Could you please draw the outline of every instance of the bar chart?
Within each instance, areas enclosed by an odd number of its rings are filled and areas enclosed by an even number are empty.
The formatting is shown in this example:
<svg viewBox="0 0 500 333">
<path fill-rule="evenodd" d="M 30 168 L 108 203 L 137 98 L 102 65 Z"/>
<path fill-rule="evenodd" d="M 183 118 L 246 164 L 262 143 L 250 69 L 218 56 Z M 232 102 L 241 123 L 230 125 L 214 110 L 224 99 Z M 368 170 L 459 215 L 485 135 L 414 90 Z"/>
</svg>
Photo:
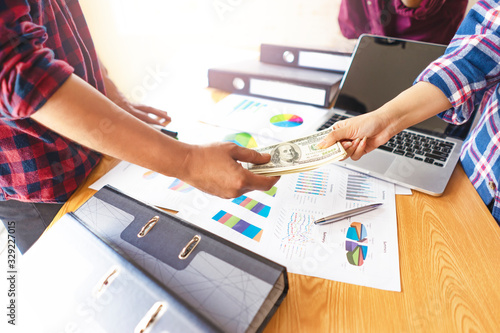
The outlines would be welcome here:
<svg viewBox="0 0 500 333">
<path fill-rule="evenodd" d="M 325 196 L 327 190 L 329 173 L 322 171 L 316 170 L 314 171 L 300 173 L 296 182 L 294 192 L 298 193 L 321 196 Z"/>
<path fill-rule="evenodd" d="M 238 104 L 233 108 L 233 111 L 240 111 L 242 110 L 247 111 L 251 111 L 255 112 L 262 108 L 268 107 L 267 106 L 267 104 L 247 99 L 245 99 Z"/>
<path fill-rule="evenodd" d="M 348 200 L 361 203 L 368 203 L 377 201 L 378 197 L 376 191 L 374 183 L 373 178 L 363 174 L 355 173 L 350 173 L 347 178 L 347 182 L 345 190 L 345 198 Z"/>
<path fill-rule="evenodd" d="M 212 217 L 213 220 L 218 222 L 251 239 L 259 242 L 263 234 L 263 230 L 245 221 L 240 218 L 229 213 L 221 209 L 217 214 Z"/>
<path fill-rule="evenodd" d="M 246 196 L 240 196 L 240 197 L 233 199 L 232 202 L 240 206 L 245 208 L 254 213 L 265 218 L 267 218 L 269 215 L 271 208 L 271 207 Z"/>
</svg>

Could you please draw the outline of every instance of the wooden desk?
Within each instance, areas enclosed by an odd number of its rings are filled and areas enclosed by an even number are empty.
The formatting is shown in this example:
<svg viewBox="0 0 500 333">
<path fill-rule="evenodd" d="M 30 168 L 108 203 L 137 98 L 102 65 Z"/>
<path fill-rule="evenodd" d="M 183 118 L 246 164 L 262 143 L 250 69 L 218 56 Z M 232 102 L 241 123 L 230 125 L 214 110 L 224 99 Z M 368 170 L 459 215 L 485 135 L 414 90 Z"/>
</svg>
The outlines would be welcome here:
<svg viewBox="0 0 500 333">
<path fill-rule="evenodd" d="M 288 295 L 266 328 L 265 332 L 463 332 L 500 332 L 500 228 L 492 217 L 462 170 L 458 165 L 443 196 L 435 197 L 416 192 L 411 196 L 396 196 L 402 292 L 391 292 L 289 273 L 290 287 Z M 118 163 L 106 156 L 87 180 L 63 207 L 54 220 L 58 219 L 64 214 L 77 208 L 96 192 L 87 187 Z"/>
</svg>

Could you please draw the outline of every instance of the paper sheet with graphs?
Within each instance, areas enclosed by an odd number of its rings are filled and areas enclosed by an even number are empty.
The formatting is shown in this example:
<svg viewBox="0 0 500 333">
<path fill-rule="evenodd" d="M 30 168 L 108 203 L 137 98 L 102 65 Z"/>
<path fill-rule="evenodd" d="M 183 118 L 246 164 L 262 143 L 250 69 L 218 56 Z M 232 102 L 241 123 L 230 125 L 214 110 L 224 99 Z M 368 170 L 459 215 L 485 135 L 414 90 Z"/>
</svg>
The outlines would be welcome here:
<svg viewBox="0 0 500 333">
<path fill-rule="evenodd" d="M 395 291 L 401 291 L 400 283 L 395 194 L 395 185 L 331 164 L 312 171 L 282 176 L 279 182 L 268 192 L 253 191 L 233 200 L 226 200 L 206 194 L 178 179 L 164 176 L 132 164 L 122 162 L 91 187 L 97 190 L 107 183 L 129 195 L 150 204 L 179 211 L 181 217 L 246 248 L 286 266 L 289 272 L 314 276 L 354 284 Z M 179 133 L 179 139 L 188 143 L 199 144 L 218 141 L 229 141 L 248 148 L 260 147 L 307 134 L 315 129 L 329 115 L 329 111 L 308 106 L 275 102 L 235 95 L 229 95 L 214 108 L 203 112 L 206 123 L 195 122 L 191 119 L 173 122 L 169 127 Z M 383 202 L 382 206 L 370 212 L 342 221 L 320 226 L 312 224 L 314 220 L 351 208 L 362 206 L 373 202 Z"/>
<path fill-rule="evenodd" d="M 177 179 L 164 176 L 126 162 L 122 162 L 91 187 L 98 189 L 103 185 L 109 184 L 138 199 L 156 206 L 178 210 L 181 217 L 226 239 L 286 266 L 289 272 L 320 277 L 333 280 L 387 290 L 400 291 L 399 260 L 394 185 L 332 164 L 307 172 L 283 176 L 271 190 L 265 192 L 254 191 L 234 199 L 222 199 L 204 193 Z M 383 202 L 382 206 L 373 211 L 337 222 L 324 225 L 314 225 L 313 220 L 341 211 L 375 202 Z"/>
<path fill-rule="evenodd" d="M 349 283 L 393 291 L 401 291 L 400 280 L 394 185 L 332 164 L 313 171 L 285 176 L 269 191 L 265 192 L 254 191 L 232 200 L 226 200 L 206 195 L 200 192 L 180 210 L 180 216 L 239 245 L 286 266 L 289 272 L 319 277 Z M 350 208 L 362 206 L 374 202 L 383 202 L 382 206 L 376 210 L 335 223 L 324 225 L 314 225 L 313 220 Z"/>
</svg>

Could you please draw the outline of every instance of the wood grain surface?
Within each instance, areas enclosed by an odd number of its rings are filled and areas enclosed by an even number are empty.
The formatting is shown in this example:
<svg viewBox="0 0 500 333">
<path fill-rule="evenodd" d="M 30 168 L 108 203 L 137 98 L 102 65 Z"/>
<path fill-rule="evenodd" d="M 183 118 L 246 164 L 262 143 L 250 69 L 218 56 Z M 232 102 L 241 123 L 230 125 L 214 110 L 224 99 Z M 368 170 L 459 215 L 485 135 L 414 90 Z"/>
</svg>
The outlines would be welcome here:
<svg viewBox="0 0 500 333">
<path fill-rule="evenodd" d="M 435 197 L 417 192 L 410 196 L 396 196 L 400 265 L 402 292 L 392 292 L 289 273 L 289 293 L 265 329 L 265 333 L 276 332 L 500 332 L 500 228 L 479 197 L 460 166 L 457 167 L 443 196 Z M 109 157 L 104 157 L 88 179 L 63 207 L 52 223 L 67 212 L 75 210 L 96 192 L 87 187 L 119 162 Z"/>
<path fill-rule="evenodd" d="M 289 274 L 289 293 L 265 329 L 265 333 L 278 332 L 500 332 L 500 228 L 458 164 L 442 197 L 435 197 L 414 191 L 412 196 L 396 196 L 400 266 L 402 292 L 385 291 L 296 274 Z M 56 221 L 65 213 L 75 210 L 96 192 L 87 188 L 118 163 L 115 159 L 105 156 L 85 182 L 62 208 L 52 223 Z M 228 93 L 208 88 L 214 103 L 223 99 Z"/>
<path fill-rule="evenodd" d="M 500 332 L 500 257 L 500 229 L 479 197 L 460 166 L 457 167 L 443 196 L 435 197 L 416 192 L 411 196 L 397 196 L 398 233 L 402 292 L 391 292 L 299 275 L 290 274 L 290 293 L 266 328 L 265 333 L 274 332 Z"/>
</svg>

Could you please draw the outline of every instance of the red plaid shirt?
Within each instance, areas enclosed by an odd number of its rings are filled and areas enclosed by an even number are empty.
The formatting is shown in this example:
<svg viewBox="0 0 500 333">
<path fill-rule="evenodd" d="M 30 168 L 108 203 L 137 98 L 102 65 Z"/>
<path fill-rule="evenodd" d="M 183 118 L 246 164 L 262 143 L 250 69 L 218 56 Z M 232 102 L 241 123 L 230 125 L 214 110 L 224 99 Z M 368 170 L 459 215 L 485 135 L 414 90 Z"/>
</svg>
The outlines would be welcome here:
<svg viewBox="0 0 500 333">
<path fill-rule="evenodd" d="M 104 94 L 104 85 L 93 43 L 81 9 L 77 0 L 0 0 L 0 196 L 0 200 L 16 199 L 20 201 L 39 202 L 64 202 L 87 176 L 100 159 L 99 154 L 61 136 L 32 120 L 30 116 L 39 109 L 64 82 L 73 73 L 79 76 Z"/>
</svg>

